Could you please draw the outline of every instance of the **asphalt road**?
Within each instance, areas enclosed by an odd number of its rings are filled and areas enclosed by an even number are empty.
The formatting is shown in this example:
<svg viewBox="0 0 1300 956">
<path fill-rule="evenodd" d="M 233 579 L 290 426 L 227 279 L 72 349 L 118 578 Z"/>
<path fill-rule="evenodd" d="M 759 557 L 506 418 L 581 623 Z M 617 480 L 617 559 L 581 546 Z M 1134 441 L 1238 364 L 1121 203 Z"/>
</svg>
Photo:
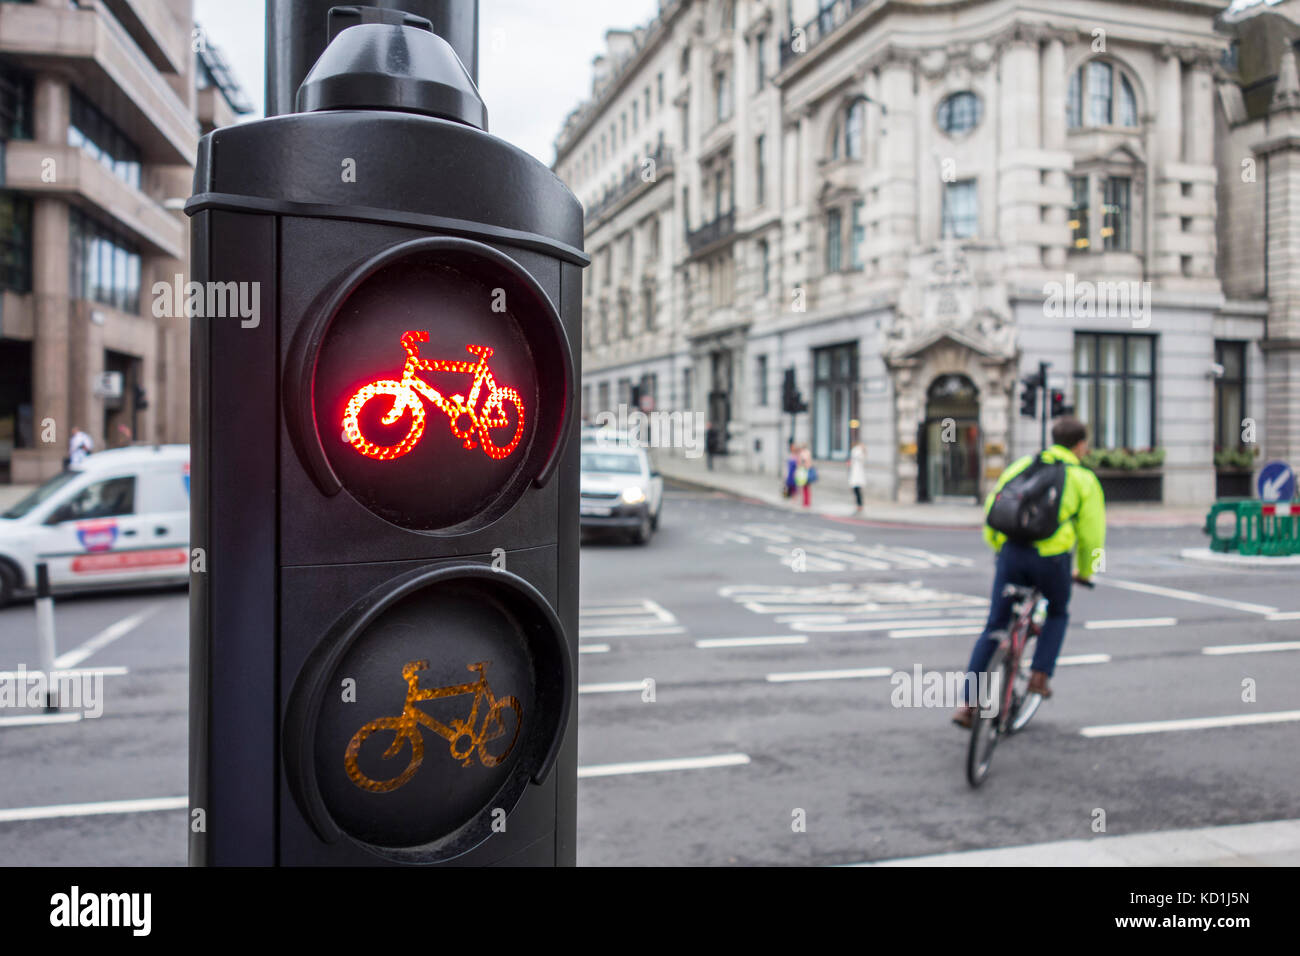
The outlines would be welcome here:
<svg viewBox="0 0 1300 956">
<path fill-rule="evenodd" d="M 847 863 L 1092 836 L 1103 811 L 1106 834 L 1121 834 L 1300 817 L 1299 723 L 1277 717 L 1300 709 L 1300 613 L 1297 572 L 1212 569 L 1180 561 L 1179 549 L 1205 543 L 1196 528 L 1112 531 L 1104 581 L 1093 593 L 1077 589 L 1055 693 L 1025 733 L 999 747 L 989 782 L 972 792 L 962 776 L 967 737 L 949 724 L 947 706 L 894 707 L 895 673 L 960 671 L 985 610 L 993 567 L 977 531 L 879 526 L 812 516 L 710 493 L 670 490 L 659 534 L 645 548 L 610 540 L 588 542 L 581 556 L 579 863 L 586 865 Z M 21 723 L 30 710 L 0 710 L 0 860 L 9 865 L 184 864 L 186 811 L 142 802 L 132 812 L 86 813 L 85 803 L 163 799 L 183 808 L 186 783 L 187 613 L 185 593 L 173 590 L 63 599 L 58 604 L 59 651 L 83 658 L 78 666 L 119 669 L 104 678 L 103 718 L 61 723 Z M 0 610 L 0 669 L 34 660 L 34 609 L 28 604 Z M 1244 718 L 1256 723 L 1181 724 L 1190 718 Z M 1295 643 L 1290 649 L 1241 652 L 1239 645 Z"/>
</svg>

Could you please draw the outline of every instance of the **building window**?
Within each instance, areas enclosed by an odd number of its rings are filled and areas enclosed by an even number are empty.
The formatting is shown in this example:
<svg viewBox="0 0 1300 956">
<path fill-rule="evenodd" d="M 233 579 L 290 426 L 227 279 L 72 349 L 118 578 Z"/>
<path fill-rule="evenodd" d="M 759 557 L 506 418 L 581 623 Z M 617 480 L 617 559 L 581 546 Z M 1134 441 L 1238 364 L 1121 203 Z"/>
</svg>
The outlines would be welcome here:
<svg viewBox="0 0 1300 956">
<path fill-rule="evenodd" d="M 1076 414 L 1090 429 L 1093 447 L 1105 449 L 1118 448 L 1141 449 L 1154 447 L 1155 438 L 1155 337 L 1150 335 L 1075 333 L 1074 381 Z"/>
<path fill-rule="evenodd" d="M 865 100 L 857 99 L 849 105 L 844 114 L 842 122 L 837 130 L 832 146 L 832 159 L 838 159 L 842 157 L 849 159 L 862 159 L 864 135 L 865 109 Z"/>
<path fill-rule="evenodd" d="M 95 107 L 73 88 L 70 106 L 70 123 L 67 136 L 68 145 L 81 149 L 97 160 L 117 178 L 139 190 L 141 183 L 141 166 L 139 149 Z"/>
<path fill-rule="evenodd" d="M 693 408 L 693 384 L 692 369 L 688 367 L 683 369 L 682 382 L 683 391 L 681 405 L 682 409 L 689 410 Z"/>
<path fill-rule="evenodd" d="M 610 385 L 607 380 L 598 384 L 598 401 L 599 411 L 607 411 L 611 409 L 610 400 Z"/>
<path fill-rule="evenodd" d="M 656 82 L 657 90 L 657 105 L 661 108 L 664 104 L 664 90 L 665 86 L 664 81 L 664 74 L 661 72 L 657 74 Z"/>
<path fill-rule="evenodd" d="M 758 246 L 760 261 L 761 289 L 760 295 L 767 296 L 770 291 L 770 252 L 767 240 L 760 240 Z"/>
<path fill-rule="evenodd" d="M 842 266 L 841 244 L 842 218 L 839 209 L 828 210 L 827 218 L 826 255 L 827 271 L 831 273 L 840 271 Z"/>
<path fill-rule="evenodd" d="M 1109 177 L 1105 182 L 1105 200 L 1103 208 L 1103 225 L 1102 229 L 1103 245 L 1105 250 L 1127 251 L 1131 248 L 1130 239 L 1131 180 L 1126 177 Z"/>
<path fill-rule="evenodd" d="M 763 205 L 765 201 L 765 187 L 766 183 L 765 168 L 765 136 L 761 135 L 756 138 L 755 145 L 755 199 L 756 205 Z"/>
<path fill-rule="evenodd" d="M 639 101 L 634 100 L 632 104 L 632 129 L 634 133 L 639 129 Z"/>
<path fill-rule="evenodd" d="M 32 85 L 30 77 L 24 74 L 5 70 L 0 72 L 0 141 L 30 139 L 32 135 Z"/>
<path fill-rule="evenodd" d="M 759 406 L 768 406 L 768 391 L 767 387 L 768 371 L 768 355 L 760 355 L 757 359 L 755 376 L 756 380 L 756 401 Z"/>
<path fill-rule="evenodd" d="M 978 232 L 978 211 L 975 179 L 946 183 L 943 197 L 942 220 L 942 237 L 960 239 L 974 237 Z"/>
<path fill-rule="evenodd" d="M 141 275 L 141 258 L 134 246 L 113 231 L 71 207 L 69 221 L 70 231 L 70 294 L 72 298 L 94 301 L 130 313 L 138 312 Z"/>
<path fill-rule="evenodd" d="M 940 103 L 937 113 L 937 120 L 940 130 L 951 136 L 962 135 L 974 129 L 980 122 L 982 115 L 982 102 L 978 95 L 970 91 L 963 91 L 949 95 Z"/>
<path fill-rule="evenodd" d="M 30 293 L 32 286 L 31 258 L 32 254 L 32 205 L 30 199 L 17 194 L 5 191 L 0 193 L 0 287 L 18 293 Z"/>
<path fill-rule="evenodd" d="M 1089 218 L 1089 194 L 1090 182 L 1087 176 L 1071 177 L 1072 203 L 1069 223 L 1072 233 L 1072 246 L 1078 250 L 1086 250 L 1091 246 Z"/>
<path fill-rule="evenodd" d="M 852 269 L 861 270 L 864 265 L 862 255 L 865 236 L 865 224 L 863 223 L 864 201 L 859 200 L 852 203 L 851 218 L 851 235 L 850 264 Z"/>
<path fill-rule="evenodd" d="M 820 459 L 847 460 L 850 444 L 850 422 L 857 417 L 857 344 L 851 343 L 813 351 L 814 382 L 812 414 L 813 418 L 813 456 Z"/>
<path fill-rule="evenodd" d="M 1246 416 L 1245 402 L 1246 386 L 1246 342 L 1215 341 L 1215 361 L 1224 371 L 1215 381 L 1215 451 L 1236 450 L 1245 446 L 1242 437 L 1243 420 Z"/>
<path fill-rule="evenodd" d="M 731 117 L 731 95 L 729 74 L 723 71 L 715 74 L 716 118 L 718 123 L 724 122 Z"/>
<path fill-rule="evenodd" d="M 1132 84 L 1128 77 L 1111 63 L 1099 60 L 1093 60 L 1084 64 L 1071 74 L 1067 96 L 1067 124 L 1071 128 L 1106 126 L 1138 127 L 1138 116 L 1136 97 Z"/>
<path fill-rule="evenodd" d="M 755 39 L 755 60 L 756 78 L 755 91 L 760 91 L 764 88 L 766 81 L 766 54 L 767 36 L 766 32 L 760 32 Z"/>
</svg>

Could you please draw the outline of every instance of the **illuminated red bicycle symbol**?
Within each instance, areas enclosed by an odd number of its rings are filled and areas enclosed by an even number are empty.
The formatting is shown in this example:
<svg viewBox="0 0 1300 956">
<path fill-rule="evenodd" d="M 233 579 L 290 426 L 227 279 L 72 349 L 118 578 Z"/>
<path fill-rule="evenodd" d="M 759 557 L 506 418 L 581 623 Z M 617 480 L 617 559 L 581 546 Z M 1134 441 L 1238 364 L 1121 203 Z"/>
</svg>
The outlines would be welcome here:
<svg viewBox="0 0 1300 956">
<path fill-rule="evenodd" d="M 452 433 L 461 440 L 466 449 L 473 449 L 477 441 L 490 458 L 499 460 L 509 456 L 519 444 L 524 431 L 525 409 L 517 389 L 497 386 L 488 362 L 495 349 L 480 345 L 466 345 L 467 351 L 476 356 L 478 361 L 433 360 L 420 358 L 418 342 L 428 342 L 428 332 L 406 331 L 399 340 L 407 355 L 401 380 L 377 380 L 361 387 L 349 398 L 342 422 L 344 439 L 363 455 L 380 460 L 392 460 L 407 454 L 420 440 L 424 431 L 426 414 L 422 397 L 447 415 Z M 411 419 L 410 430 L 398 444 L 380 445 L 370 441 L 361 433 L 359 421 L 361 410 L 373 397 L 391 395 L 394 404 L 380 421 L 384 425 L 393 425 L 409 412 Z M 445 396 L 418 375 L 423 371 L 463 373 L 473 376 L 468 396 L 457 394 Z M 508 443 L 496 444 L 489 431 L 510 426 L 507 405 L 514 405 L 516 423 L 513 435 Z"/>
</svg>

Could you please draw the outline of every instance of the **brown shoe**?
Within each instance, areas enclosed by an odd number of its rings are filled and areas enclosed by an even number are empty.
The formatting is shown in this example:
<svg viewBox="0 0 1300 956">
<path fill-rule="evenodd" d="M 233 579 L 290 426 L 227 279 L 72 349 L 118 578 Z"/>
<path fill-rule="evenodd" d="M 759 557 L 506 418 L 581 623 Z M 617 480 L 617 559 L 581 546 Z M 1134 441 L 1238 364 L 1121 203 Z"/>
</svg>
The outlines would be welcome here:
<svg viewBox="0 0 1300 956">
<path fill-rule="evenodd" d="M 967 705 L 956 707 L 952 715 L 952 722 L 962 728 L 966 729 L 970 729 L 972 725 L 975 708 Z"/>
<path fill-rule="evenodd" d="M 1043 699 L 1047 699 L 1052 696 L 1052 692 L 1050 688 L 1047 675 L 1042 672 L 1034 670 L 1031 674 L 1027 689 L 1028 693 L 1040 695 Z"/>
</svg>

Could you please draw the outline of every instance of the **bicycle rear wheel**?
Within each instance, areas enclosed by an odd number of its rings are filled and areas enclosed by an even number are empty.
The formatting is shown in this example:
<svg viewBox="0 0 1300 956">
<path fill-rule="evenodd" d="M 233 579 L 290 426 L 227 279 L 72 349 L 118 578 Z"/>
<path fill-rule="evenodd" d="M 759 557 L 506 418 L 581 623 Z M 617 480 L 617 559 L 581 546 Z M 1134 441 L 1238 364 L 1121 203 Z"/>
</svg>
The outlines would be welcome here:
<svg viewBox="0 0 1300 956">
<path fill-rule="evenodd" d="M 1003 720 L 999 699 L 992 713 L 987 713 L 976 703 L 977 709 L 973 715 L 970 741 L 968 749 L 966 772 L 969 785 L 974 788 L 979 787 L 987 777 L 995 748 L 1002 734 Z M 1007 645 L 1005 641 L 996 649 L 987 666 L 986 673 L 1000 675 L 1002 681 L 1006 680 L 1007 658 Z M 1006 686 L 998 682 L 997 687 Z"/>
</svg>

